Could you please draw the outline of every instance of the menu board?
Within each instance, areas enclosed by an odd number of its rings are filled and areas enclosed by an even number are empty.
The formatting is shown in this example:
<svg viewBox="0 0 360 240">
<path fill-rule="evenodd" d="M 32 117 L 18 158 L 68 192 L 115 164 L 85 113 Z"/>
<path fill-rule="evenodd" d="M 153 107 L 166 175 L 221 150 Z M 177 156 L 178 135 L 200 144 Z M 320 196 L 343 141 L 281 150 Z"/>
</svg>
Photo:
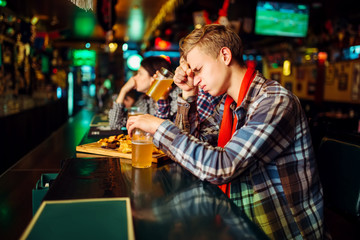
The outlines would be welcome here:
<svg viewBox="0 0 360 240">
<path fill-rule="evenodd" d="M 44 201 L 26 229 L 20 239 L 34 239 L 38 240 L 47 239 L 57 240 L 70 239 L 127 239 L 131 240 L 134 239 L 134 234 L 130 202 L 130 198 L 96 198 L 94 199 L 82 199 L 54 201 Z"/>
</svg>

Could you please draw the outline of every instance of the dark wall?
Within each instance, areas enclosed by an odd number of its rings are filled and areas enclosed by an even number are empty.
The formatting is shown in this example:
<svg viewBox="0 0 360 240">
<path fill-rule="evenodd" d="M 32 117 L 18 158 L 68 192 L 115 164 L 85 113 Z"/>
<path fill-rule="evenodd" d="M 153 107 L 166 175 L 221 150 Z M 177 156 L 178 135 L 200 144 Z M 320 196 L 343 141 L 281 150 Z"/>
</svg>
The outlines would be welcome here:
<svg viewBox="0 0 360 240">
<path fill-rule="evenodd" d="M 0 118 L 0 174 L 1 174 L 14 164 L 21 158 L 43 141 L 54 131 L 60 127 L 68 118 L 66 100 L 57 100 L 45 104 L 45 105 L 35 107 L 31 109 L 25 110 L 19 113 L 3 117 Z"/>
</svg>

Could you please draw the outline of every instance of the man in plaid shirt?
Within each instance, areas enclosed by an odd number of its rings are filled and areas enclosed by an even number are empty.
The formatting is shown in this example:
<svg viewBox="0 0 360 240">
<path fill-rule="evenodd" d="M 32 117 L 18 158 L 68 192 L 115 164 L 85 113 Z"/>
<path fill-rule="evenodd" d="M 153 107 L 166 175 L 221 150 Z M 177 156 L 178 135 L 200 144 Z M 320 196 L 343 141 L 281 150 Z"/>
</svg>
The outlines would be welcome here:
<svg viewBox="0 0 360 240">
<path fill-rule="evenodd" d="M 178 110 L 175 124 L 149 115 L 130 117 L 127 123 L 127 127 L 130 133 L 135 127 L 154 134 L 154 143 L 173 160 L 201 179 L 219 185 L 226 184 L 226 192 L 231 200 L 272 239 L 324 239 L 323 214 L 323 195 L 316 165 L 308 123 L 298 98 L 275 81 L 266 79 L 258 72 L 251 68 L 247 68 L 242 59 L 242 43 L 237 34 L 222 25 L 212 24 L 195 30 L 182 40 L 180 47 L 186 62 L 177 68 L 174 81 L 183 91 L 182 96 L 178 98 Z M 196 103 L 198 87 L 214 96 L 225 95 L 211 116 L 201 123 L 198 121 Z"/>
</svg>

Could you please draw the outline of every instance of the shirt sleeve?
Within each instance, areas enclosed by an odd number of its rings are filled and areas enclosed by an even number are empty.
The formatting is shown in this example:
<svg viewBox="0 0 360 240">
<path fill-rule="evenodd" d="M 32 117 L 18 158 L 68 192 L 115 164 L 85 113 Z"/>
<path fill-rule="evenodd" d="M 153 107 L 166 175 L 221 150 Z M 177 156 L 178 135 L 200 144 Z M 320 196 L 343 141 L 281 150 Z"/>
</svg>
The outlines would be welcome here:
<svg viewBox="0 0 360 240">
<path fill-rule="evenodd" d="M 120 128 L 126 126 L 127 117 L 127 113 L 125 110 L 125 106 L 122 104 L 118 104 L 120 103 L 113 102 L 113 106 L 109 111 L 108 117 L 109 115 L 109 124 L 111 129 L 122 129 Z"/>
<path fill-rule="evenodd" d="M 212 138 L 207 140 L 208 136 L 216 136 L 217 133 L 216 122 L 211 116 L 209 124 L 202 124 L 201 131 L 199 137 L 191 135 L 187 132 L 183 131 L 172 123 L 168 121 L 163 122 L 159 127 L 154 136 L 154 144 L 162 150 L 175 161 L 179 163 L 202 180 L 206 180 L 215 184 L 222 184 L 230 181 L 246 170 L 257 162 L 267 162 L 277 157 L 284 149 L 288 147 L 289 143 L 294 136 L 294 130 L 296 114 L 293 110 L 293 105 L 288 98 L 281 96 L 267 97 L 263 95 L 248 113 L 239 108 L 238 124 L 236 130 L 231 139 L 224 148 L 218 147 L 211 142 Z"/>
<path fill-rule="evenodd" d="M 177 126 L 181 129 L 189 133 L 196 135 L 195 130 L 197 128 L 198 124 L 198 118 L 196 108 L 197 110 L 197 103 L 196 101 L 197 97 L 195 96 L 190 97 L 186 100 L 184 100 L 179 94 L 178 99 L 178 109 L 175 121 L 176 126 Z"/>
<path fill-rule="evenodd" d="M 161 99 L 155 104 L 157 105 L 156 110 L 155 116 L 160 118 L 163 119 L 168 119 L 172 121 L 174 121 L 176 117 L 177 111 L 177 103 L 176 101 L 178 97 L 179 93 L 181 93 L 181 89 L 177 87 L 174 87 L 172 91 L 169 94 L 168 98 L 164 100 L 165 99 Z"/>
<path fill-rule="evenodd" d="M 156 117 L 163 119 L 168 119 L 170 115 L 170 103 L 169 99 L 161 99 L 157 101 L 157 110 L 155 114 Z"/>
</svg>

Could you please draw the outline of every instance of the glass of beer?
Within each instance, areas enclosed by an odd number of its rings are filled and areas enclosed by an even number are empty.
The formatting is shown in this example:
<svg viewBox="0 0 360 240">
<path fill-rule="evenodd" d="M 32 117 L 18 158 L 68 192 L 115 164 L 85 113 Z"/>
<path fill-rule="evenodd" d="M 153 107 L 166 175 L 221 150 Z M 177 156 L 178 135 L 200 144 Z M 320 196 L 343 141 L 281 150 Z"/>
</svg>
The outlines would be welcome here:
<svg viewBox="0 0 360 240">
<path fill-rule="evenodd" d="M 164 95 L 167 90 L 171 85 L 173 83 L 173 79 L 174 75 L 172 72 L 167 69 L 162 67 L 157 73 L 157 77 L 152 84 L 146 94 L 147 95 L 157 101 Z"/>
<path fill-rule="evenodd" d="M 134 129 L 132 133 L 131 141 L 132 143 L 132 166 L 138 168 L 146 168 L 151 167 L 152 161 L 153 144 L 152 141 L 153 139 L 151 134 L 141 130 L 142 129 Z"/>
<path fill-rule="evenodd" d="M 132 116 L 141 115 L 145 113 L 141 112 L 139 107 L 132 107 L 128 109 L 128 117 Z"/>
</svg>

